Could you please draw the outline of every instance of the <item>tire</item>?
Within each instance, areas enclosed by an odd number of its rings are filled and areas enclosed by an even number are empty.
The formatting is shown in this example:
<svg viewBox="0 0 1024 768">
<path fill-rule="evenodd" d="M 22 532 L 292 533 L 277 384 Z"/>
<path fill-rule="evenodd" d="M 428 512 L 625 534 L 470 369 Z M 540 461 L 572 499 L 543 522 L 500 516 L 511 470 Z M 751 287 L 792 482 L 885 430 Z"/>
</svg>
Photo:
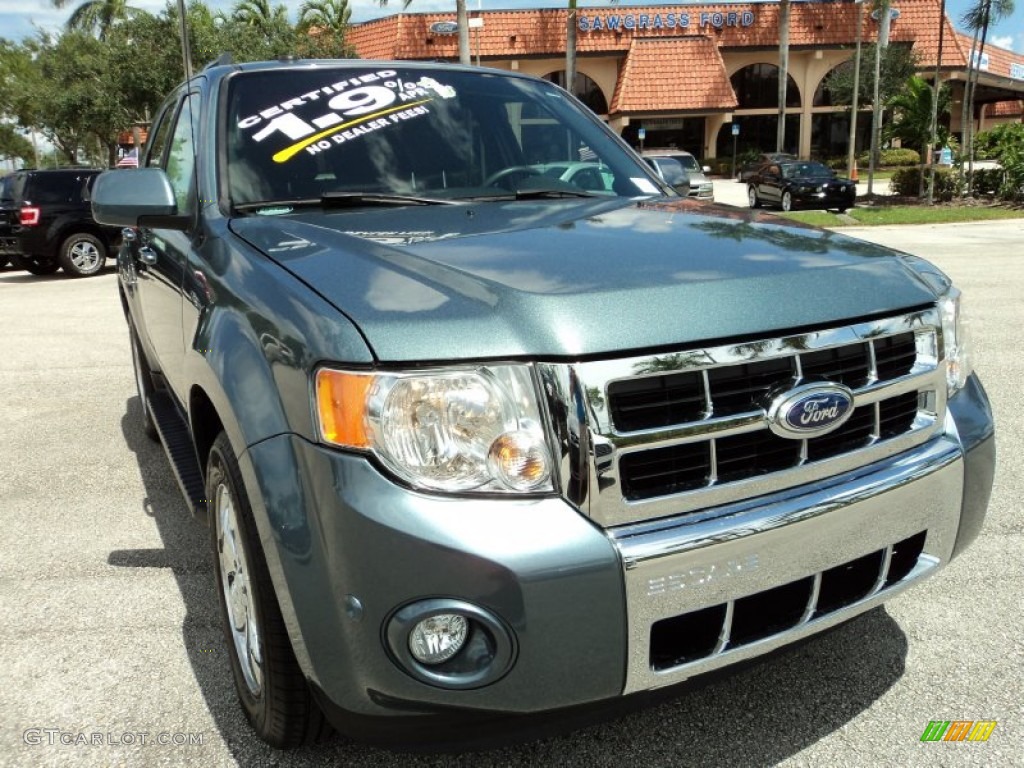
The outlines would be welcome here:
<svg viewBox="0 0 1024 768">
<path fill-rule="evenodd" d="M 785 212 L 789 212 L 793 210 L 792 196 L 789 191 L 784 191 L 781 198 L 781 210 Z"/>
<path fill-rule="evenodd" d="M 66 274 L 76 277 L 82 277 L 94 275 L 101 271 L 107 258 L 107 250 L 105 244 L 98 238 L 90 233 L 78 232 L 67 236 L 61 245 L 58 256 L 59 263 Z"/>
<path fill-rule="evenodd" d="M 0 269 L 5 269 L 8 264 L 9 260 L 7 256 L 0 255 Z"/>
<path fill-rule="evenodd" d="M 44 276 L 54 274 L 61 266 L 57 260 L 52 258 L 21 255 L 11 257 L 12 264 L 17 268 L 27 271 L 31 274 L 38 276 Z"/>
<path fill-rule="evenodd" d="M 155 389 L 151 370 L 143 352 L 134 326 L 129 325 L 129 329 L 134 375 L 141 411 L 141 426 L 146 436 L 155 442 L 159 442 L 159 436 L 147 400 L 153 393 Z"/>
<path fill-rule="evenodd" d="M 748 201 L 750 209 L 755 209 L 760 208 L 762 204 L 760 200 L 755 186 L 751 185 L 748 188 Z"/>
<path fill-rule="evenodd" d="M 222 431 L 213 443 L 207 464 L 206 495 L 210 512 L 210 526 L 217 586 L 224 632 L 237 693 L 247 718 L 259 737 L 274 747 L 285 748 L 312 743 L 321 739 L 329 730 L 322 713 L 313 699 L 305 678 L 295 658 L 274 591 L 236 459 L 226 435 Z"/>
</svg>

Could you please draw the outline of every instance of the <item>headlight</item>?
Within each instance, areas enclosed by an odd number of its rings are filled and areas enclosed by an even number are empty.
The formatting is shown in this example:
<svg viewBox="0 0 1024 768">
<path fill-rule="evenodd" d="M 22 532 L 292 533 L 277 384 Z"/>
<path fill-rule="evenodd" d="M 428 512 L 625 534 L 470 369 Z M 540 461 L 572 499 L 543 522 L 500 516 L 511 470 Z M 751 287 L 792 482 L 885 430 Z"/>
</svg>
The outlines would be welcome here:
<svg viewBox="0 0 1024 768">
<path fill-rule="evenodd" d="M 527 492 L 552 490 L 551 456 L 541 423 L 531 368 L 521 365 L 492 365 L 413 373 L 364 373 L 322 368 L 316 374 L 316 407 L 322 441 L 337 446 L 372 451 L 391 471 L 414 486 L 439 491 Z"/>
<path fill-rule="evenodd" d="M 964 316 L 962 295 L 957 289 L 951 288 L 949 292 L 939 300 L 939 309 L 941 317 L 943 356 L 947 363 L 947 378 L 948 392 L 951 396 L 964 386 L 973 369 L 969 325 Z"/>
</svg>

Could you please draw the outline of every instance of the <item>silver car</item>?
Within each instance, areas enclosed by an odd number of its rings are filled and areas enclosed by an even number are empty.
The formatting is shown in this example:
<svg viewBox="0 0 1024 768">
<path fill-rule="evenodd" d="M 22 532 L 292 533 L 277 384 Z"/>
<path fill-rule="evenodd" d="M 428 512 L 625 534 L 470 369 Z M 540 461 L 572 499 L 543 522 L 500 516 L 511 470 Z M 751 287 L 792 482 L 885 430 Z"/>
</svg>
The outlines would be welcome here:
<svg viewBox="0 0 1024 768">
<path fill-rule="evenodd" d="M 686 151 L 672 148 L 664 149 L 647 149 L 642 152 L 643 157 L 657 172 L 662 179 L 669 183 L 674 185 L 670 175 L 679 175 L 675 167 L 677 162 L 686 171 L 689 177 L 689 196 L 710 202 L 714 202 L 714 190 L 713 183 L 707 175 L 710 171 L 710 167 L 700 165 L 694 155 Z"/>
</svg>

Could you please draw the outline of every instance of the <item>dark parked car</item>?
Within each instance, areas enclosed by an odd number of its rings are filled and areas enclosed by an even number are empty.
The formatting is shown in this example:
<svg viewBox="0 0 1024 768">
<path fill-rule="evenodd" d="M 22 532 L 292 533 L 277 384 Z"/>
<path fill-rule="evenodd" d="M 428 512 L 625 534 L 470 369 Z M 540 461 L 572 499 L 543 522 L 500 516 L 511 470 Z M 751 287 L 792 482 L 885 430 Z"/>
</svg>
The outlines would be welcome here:
<svg viewBox="0 0 1024 768">
<path fill-rule="evenodd" d="M 101 270 L 107 257 L 113 253 L 120 239 L 120 228 L 99 226 L 92 217 L 88 193 L 100 169 L 66 169 L 24 170 L 11 173 L 0 180 L 0 259 L 9 259 L 16 266 L 37 275 L 52 274 L 61 268 L 71 276 L 93 275 Z"/>
<path fill-rule="evenodd" d="M 838 178 L 832 170 L 821 163 L 813 161 L 785 161 L 765 164 L 748 180 L 748 199 L 751 209 L 767 205 L 779 206 L 784 212 L 799 208 L 834 209 L 841 213 L 854 206 L 856 199 L 856 182 Z"/>
<path fill-rule="evenodd" d="M 300 744 L 320 735 L 326 718 L 350 736 L 381 741 L 475 739 L 490 729 L 505 733 L 567 711 L 575 717 L 782 647 L 862 613 L 934 573 L 975 539 L 984 516 L 995 464 L 993 419 L 961 324 L 959 291 L 934 266 L 881 247 L 748 211 L 695 204 L 668 187 L 593 114 L 553 83 L 512 72 L 428 63 L 347 60 L 212 66 L 175 91 L 156 113 L 142 169 L 103 173 L 92 195 L 98 221 L 128 228 L 117 274 L 141 402 L 139 429 L 160 437 L 189 508 L 208 523 L 226 654 L 242 706 L 256 733 L 278 747 Z M 605 180 L 596 194 L 528 164 L 553 135 L 559 148 L 548 163 L 594 163 Z"/>
<path fill-rule="evenodd" d="M 797 156 L 789 153 L 779 152 L 774 153 L 763 153 L 753 160 L 746 162 L 737 173 L 738 180 L 742 182 L 746 181 L 764 165 L 770 163 L 799 160 Z"/>
</svg>

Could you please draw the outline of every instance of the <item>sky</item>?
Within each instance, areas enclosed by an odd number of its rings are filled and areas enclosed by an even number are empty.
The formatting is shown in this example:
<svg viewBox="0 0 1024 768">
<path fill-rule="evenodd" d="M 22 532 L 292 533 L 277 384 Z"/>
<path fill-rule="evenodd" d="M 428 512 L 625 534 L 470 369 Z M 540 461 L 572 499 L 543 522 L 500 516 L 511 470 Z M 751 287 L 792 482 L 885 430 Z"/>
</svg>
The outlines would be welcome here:
<svg viewBox="0 0 1024 768">
<path fill-rule="evenodd" d="M 74 0 L 69 0 L 63 10 L 57 9 L 47 0 L 0 0 L 0 37 L 17 40 L 33 35 L 37 29 L 57 32 L 77 4 Z M 1016 9 L 1013 15 L 990 29 L 989 43 L 1024 54 L 1024 0 L 1016 0 Z M 568 4 L 563 0 L 466 0 L 471 10 L 481 6 L 484 10 L 515 9 L 543 7 L 563 7 Z M 381 8 L 377 0 L 349 0 L 354 23 L 386 15 L 401 11 L 402 0 L 391 0 L 387 8 Z M 434 12 L 451 10 L 454 17 L 455 0 L 413 0 L 409 10 L 416 12 Z M 959 18 L 973 0 L 947 0 L 947 14 L 959 28 Z M 129 4 L 157 14 L 165 7 L 166 0 L 129 0 Z M 634 0 L 623 0 L 614 7 L 623 9 L 633 5 L 687 5 L 686 0 L 671 2 L 656 0 L 641 2 Z M 283 0 L 294 22 L 302 0 Z M 207 5 L 214 9 L 229 9 L 233 0 L 207 0 Z M 579 0 L 579 7 L 609 7 L 611 3 L 592 0 Z M 899 0 L 893 0 L 893 7 L 899 7 Z"/>
</svg>

